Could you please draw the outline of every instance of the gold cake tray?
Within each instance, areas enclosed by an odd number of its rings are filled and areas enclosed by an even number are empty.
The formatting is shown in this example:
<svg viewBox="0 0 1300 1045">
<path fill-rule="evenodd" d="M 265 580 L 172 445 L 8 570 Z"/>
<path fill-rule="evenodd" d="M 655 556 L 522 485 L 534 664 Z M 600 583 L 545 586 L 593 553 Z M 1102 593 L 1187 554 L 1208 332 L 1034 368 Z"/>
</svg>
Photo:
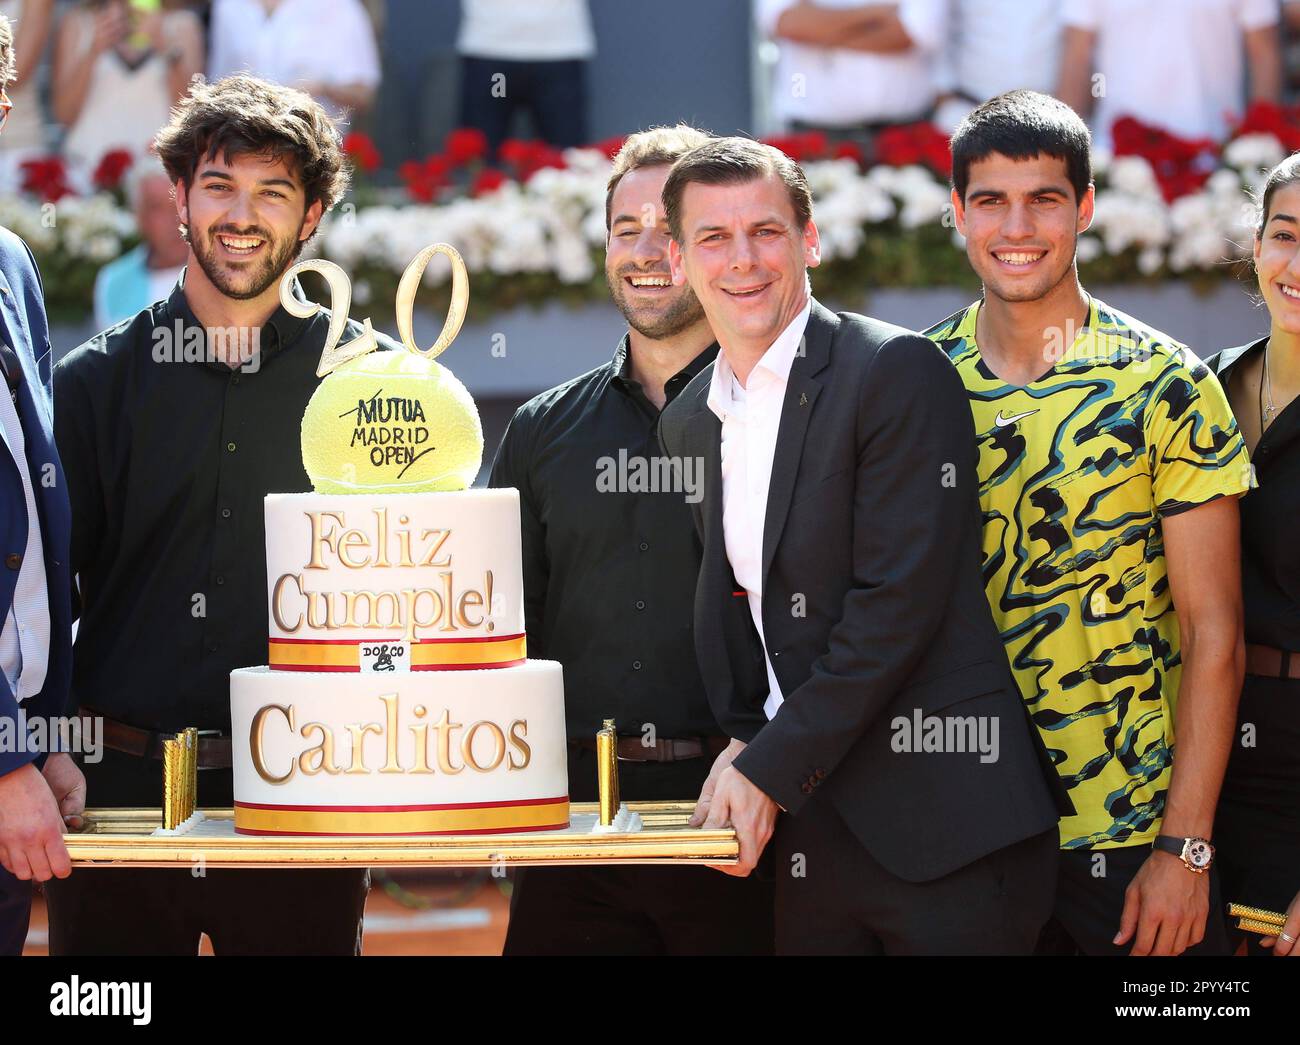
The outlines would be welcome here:
<svg viewBox="0 0 1300 1045">
<path fill-rule="evenodd" d="M 86 811 L 84 829 L 64 836 L 74 866 L 192 867 L 196 865 L 229 868 L 375 866 L 398 867 L 467 867 L 509 864 L 524 866 L 576 864 L 734 864 L 738 857 L 738 843 L 734 829 L 704 831 L 687 827 L 694 802 L 627 802 L 627 808 L 641 817 L 641 830 L 622 833 L 593 833 L 590 829 L 600 816 L 598 803 L 572 803 L 569 830 L 483 835 L 395 836 L 276 836 L 235 834 L 232 809 L 203 809 L 204 820 L 192 834 L 155 835 L 163 822 L 160 809 L 99 809 Z"/>
</svg>

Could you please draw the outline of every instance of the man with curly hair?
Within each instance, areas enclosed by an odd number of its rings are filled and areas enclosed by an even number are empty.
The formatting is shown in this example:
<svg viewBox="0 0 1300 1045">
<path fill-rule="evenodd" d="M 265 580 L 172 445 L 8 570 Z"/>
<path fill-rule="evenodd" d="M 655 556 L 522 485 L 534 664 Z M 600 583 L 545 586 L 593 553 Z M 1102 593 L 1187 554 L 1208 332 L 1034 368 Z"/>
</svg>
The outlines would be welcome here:
<svg viewBox="0 0 1300 1045">
<path fill-rule="evenodd" d="M 162 738 L 186 726 L 199 727 L 199 798 L 203 807 L 232 804 L 229 672 L 266 659 L 265 575 L 263 500 L 268 493 L 310 490 L 300 455 L 300 420 L 318 381 L 315 373 L 330 321 L 328 309 L 299 320 L 279 305 L 279 281 L 349 181 L 337 130 L 322 108 L 303 92 L 242 75 L 192 87 L 157 138 L 157 151 L 174 185 L 178 220 L 190 249 L 186 268 L 170 296 L 89 340 L 55 368 L 56 437 L 67 468 L 73 518 L 71 569 L 79 578 L 80 625 L 74 651 L 73 694 L 84 710 L 105 720 L 103 761 L 85 770 L 97 806 L 156 806 L 160 798 Z M 356 954 L 369 878 L 364 870 L 211 870 L 188 867 L 176 870 L 101 869 L 48 890 L 52 954 L 195 953 L 205 932 L 217 953 Z M 345 341 L 360 335 L 361 326 L 349 320 Z"/>
</svg>

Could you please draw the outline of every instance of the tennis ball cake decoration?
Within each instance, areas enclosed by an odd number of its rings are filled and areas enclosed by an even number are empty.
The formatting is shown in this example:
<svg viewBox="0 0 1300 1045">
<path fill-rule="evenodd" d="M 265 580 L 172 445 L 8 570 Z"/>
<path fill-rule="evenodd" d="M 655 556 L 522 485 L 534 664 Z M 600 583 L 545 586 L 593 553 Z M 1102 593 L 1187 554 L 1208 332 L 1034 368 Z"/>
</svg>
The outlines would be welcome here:
<svg viewBox="0 0 1300 1045">
<path fill-rule="evenodd" d="M 350 306 L 350 285 L 343 269 L 331 262 L 315 259 L 297 263 L 281 281 L 281 302 L 289 313 L 304 319 L 318 312 L 320 304 L 299 300 L 292 292 L 292 277 L 302 271 L 316 271 L 326 279 L 331 291 L 331 324 L 317 373 L 323 379 L 308 403 L 302 422 L 303 464 L 317 493 L 396 493 L 454 491 L 469 488 L 479 470 L 484 449 L 480 417 L 470 393 L 458 379 L 435 359 L 454 339 L 463 323 L 468 297 L 468 278 L 461 255 L 448 244 L 434 244 L 420 252 L 404 272 L 397 292 L 397 324 L 405 351 L 380 351 L 369 320 L 365 320 L 363 335 L 339 346 Z M 452 266 L 452 298 L 445 324 L 435 344 L 428 351 L 417 348 L 412 331 L 414 297 L 429 261 L 436 254 L 446 254 Z"/>
</svg>

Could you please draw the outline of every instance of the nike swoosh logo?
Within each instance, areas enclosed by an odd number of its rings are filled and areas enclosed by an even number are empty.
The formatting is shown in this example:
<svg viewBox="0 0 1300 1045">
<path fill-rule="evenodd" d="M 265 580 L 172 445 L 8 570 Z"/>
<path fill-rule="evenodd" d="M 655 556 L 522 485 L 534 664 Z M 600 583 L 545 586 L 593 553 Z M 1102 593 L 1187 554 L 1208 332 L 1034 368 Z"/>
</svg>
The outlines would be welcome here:
<svg viewBox="0 0 1300 1045">
<path fill-rule="evenodd" d="M 1006 427 L 1039 412 L 1037 408 L 1026 412 L 1008 417 L 1003 417 L 1000 410 L 995 417 L 995 422 L 998 427 Z"/>
</svg>

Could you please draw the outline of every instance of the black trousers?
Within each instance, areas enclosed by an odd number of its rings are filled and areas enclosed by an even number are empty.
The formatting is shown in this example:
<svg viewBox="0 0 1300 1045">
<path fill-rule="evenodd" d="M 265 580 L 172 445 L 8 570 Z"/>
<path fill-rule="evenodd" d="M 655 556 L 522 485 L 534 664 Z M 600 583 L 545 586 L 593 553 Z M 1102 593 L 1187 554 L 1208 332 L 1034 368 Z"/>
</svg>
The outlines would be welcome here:
<svg viewBox="0 0 1300 1045">
<path fill-rule="evenodd" d="M 1052 918 L 1044 928 L 1035 953 L 1043 955 L 1127 955 L 1132 951 L 1133 941 L 1117 947 L 1112 941 L 1120 926 L 1126 890 L 1152 851 L 1148 844 L 1102 850 L 1063 850 L 1060 855 L 1059 876 Z M 1228 954 L 1228 948 L 1218 871 L 1213 867 L 1210 872 L 1210 903 L 1204 938 L 1200 944 L 1185 951 L 1186 955 L 1217 956 Z"/>
<path fill-rule="evenodd" d="M 771 955 L 773 946 L 773 906 L 771 881 L 756 874 L 742 880 L 705 867 L 629 867 L 522 868 L 515 872 L 509 925 L 503 953 L 507 955 Z M 625 800 L 695 800 L 714 760 L 706 757 L 672 763 L 620 763 L 620 792 Z M 569 746 L 570 797 L 575 801 L 594 801 L 597 795 L 595 753 Z"/>
<path fill-rule="evenodd" d="M 19 880 L 0 866 L 0 957 L 21 955 L 28 931 L 33 887 L 32 882 Z"/>
<path fill-rule="evenodd" d="M 780 814 L 774 836 L 776 895 L 776 952 L 783 955 L 990 955 L 1031 953 L 1041 928 L 1051 913 L 1059 839 L 1055 829 L 992 853 L 940 879 L 920 883 L 901 880 L 876 862 L 853 834 L 830 802 L 817 795 L 795 816 Z"/>
<path fill-rule="evenodd" d="M 482 130 L 488 139 L 489 159 L 495 159 L 497 149 L 509 134 L 512 118 L 516 112 L 526 112 L 531 117 L 532 135 L 559 149 L 587 145 L 587 62 L 582 60 L 548 61 L 511 61 L 470 57 L 461 57 L 461 78 L 460 125 Z"/>
<path fill-rule="evenodd" d="M 1246 734 L 1239 728 L 1225 776 L 1215 822 L 1216 861 L 1222 872 L 1223 900 L 1285 913 L 1300 888 L 1300 681 L 1247 675 L 1244 680 L 1238 712 L 1238 725 L 1254 727 Z M 1270 950 L 1259 946 L 1260 936 L 1229 927 L 1230 946 L 1245 938 L 1250 955 L 1270 955 Z"/>
<path fill-rule="evenodd" d="M 351 955 L 360 953 L 362 921 L 370 877 L 366 869 L 143 869 L 119 867 L 77 868 L 69 878 L 46 883 L 51 955 L 192 955 L 197 953 L 200 933 L 207 933 L 217 954 L 310 955 Z M 158 806 L 161 796 L 161 764 L 105 749 L 101 763 L 84 765 L 89 803 L 95 807 Z M 206 770 L 199 773 L 199 806 L 220 807 L 232 804 L 230 770 Z"/>
</svg>

